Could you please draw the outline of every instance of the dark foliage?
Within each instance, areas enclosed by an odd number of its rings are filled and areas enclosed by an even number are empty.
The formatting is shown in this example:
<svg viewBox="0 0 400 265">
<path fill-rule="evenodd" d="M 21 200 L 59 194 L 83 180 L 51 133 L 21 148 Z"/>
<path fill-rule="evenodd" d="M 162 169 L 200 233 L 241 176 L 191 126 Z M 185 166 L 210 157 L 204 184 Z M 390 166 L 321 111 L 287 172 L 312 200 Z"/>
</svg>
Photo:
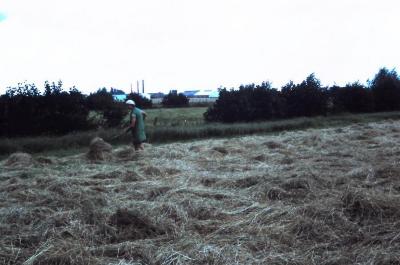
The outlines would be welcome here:
<svg viewBox="0 0 400 265">
<path fill-rule="evenodd" d="M 207 111 L 204 115 L 205 120 L 209 121 L 232 122 L 247 122 L 252 121 L 299 117 L 325 116 L 329 113 L 340 113 L 345 112 L 358 113 L 362 113 L 385 110 L 396 110 L 400 109 L 400 84 L 398 75 L 394 70 L 390 71 L 382 68 L 371 83 L 371 88 L 367 88 L 357 82 L 341 87 L 335 86 L 328 89 L 321 86 L 320 81 L 312 74 L 299 84 L 294 84 L 292 81 L 287 84 L 279 91 L 272 89 L 269 83 L 264 83 L 258 86 L 254 85 L 241 86 L 238 90 L 229 90 L 224 89 L 220 90 L 220 98 Z"/>
<path fill-rule="evenodd" d="M 210 107 L 204 115 L 205 119 L 208 121 L 220 121 L 225 122 L 246 121 L 276 119 L 285 117 L 286 104 L 284 99 L 277 90 L 271 88 L 270 83 L 263 83 L 261 86 L 255 86 L 254 84 L 246 86 L 242 86 L 237 90 L 231 90 L 229 91 L 225 89 L 220 90 L 220 94 L 219 98 L 214 105 Z"/>
<path fill-rule="evenodd" d="M 63 91 L 61 92 L 56 91 L 39 98 L 41 103 L 39 106 L 37 115 L 38 121 L 38 130 L 46 133 L 63 134 L 74 131 L 78 131 L 88 129 L 89 125 L 87 122 L 88 109 L 85 105 L 85 97 L 76 89 L 72 89 L 68 92 Z"/>
<path fill-rule="evenodd" d="M 64 134 L 69 132 L 88 129 L 89 125 L 86 121 L 88 113 L 88 109 L 85 103 L 85 98 L 77 89 L 73 88 L 68 92 L 62 91 L 62 82 L 58 82 L 58 84 L 45 82 L 45 91 L 42 96 L 34 84 L 20 84 L 16 87 L 7 89 L 6 95 L 1 96 L 0 113 L 0 122 L 1 126 L 0 135 L 9 137 L 16 136 L 22 136 L 44 134 Z"/>
<path fill-rule="evenodd" d="M 112 108 L 115 102 L 114 101 L 112 94 L 107 91 L 106 88 L 101 88 L 103 89 L 100 89 L 96 92 L 89 95 L 86 100 L 87 107 L 91 110 L 102 111 Z"/>
<path fill-rule="evenodd" d="M 100 89 L 95 93 L 90 94 L 86 99 L 87 105 L 89 109 L 97 111 L 102 114 L 106 120 L 106 126 L 113 127 L 119 125 L 124 117 L 127 113 L 127 109 L 123 102 L 116 102 L 113 98 L 112 94 L 105 89 L 107 88 L 102 88 L 104 89 Z"/>
<path fill-rule="evenodd" d="M 137 107 L 142 108 L 140 109 L 145 109 L 153 107 L 152 106 L 152 102 L 151 100 L 144 97 L 137 93 L 130 93 L 127 98 L 128 99 L 130 99 L 134 101 Z"/>
<path fill-rule="evenodd" d="M 345 87 L 341 87 L 335 86 L 331 88 L 329 92 L 331 105 L 331 109 L 333 113 L 349 112 L 354 113 L 363 113 L 370 112 L 374 111 L 374 100 L 373 95 L 371 90 L 366 88 L 360 83 L 356 82 L 356 83 L 346 85 Z"/>
<path fill-rule="evenodd" d="M 237 90 L 220 89 L 220 98 L 207 110 L 203 117 L 208 121 L 231 122 L 240 121 L 244 122 L 279 119 L 293 117 L 326 115 L 330 113 L 336 113 L 347 112 L 360 113 L 376 111 L 389 111 L 400 110 L 400 78 L 395 70 L 382 68 L 369 83 L 369 88 L 365 87 L 358 82 L 341 87 L 335 86 L 328 89 L 321 86 L 320 81 L 312 74 L 299 84 L 289 83 L 283 87 L 281 91 L 271 88 L 270 83 L 254 84 L 242 86 Z M 58 83 L 45 82 L 43 95 L 34 84 L 25 83 L 8 89 L 5 94 L 0 96 L 0 135 L 9 137 L 51 134 L 64 134 L 75 131 L 91 129 L 92 125 L 87 120 L 89 111 L 95 111 L 104 117 L 106 126 L 118 126 L 128 111 L 124 103 L 114 101 L 112 94 L 124 92 L 114 89 L 109 92 L 104 88 L 86 97 L 74 87 L 67 92 L 63 90 L 62 84 L 60 80 Z M 162 105 L 166 107 L 183 107 L 188 106 L 189 100 L 185 95 L 172 92 L 163 98 Z M 151 101 L 133 92 L 127 99 L 133 99 L 139 108 L 148 108 L 152 106 Z"/>
<path fill-rule="evenodd" d="M 106 120 L 106 122 L 107 126 L 112 127 L 120 125 L 123 118 L 127 115 L 128 111 L 126 105 L 122 102 L 113 102 L 115 103 L 108 108 L 103 111 L 103 115 Z"/>
<path fill-rule="evenodd" d="M 376 111 L 391 111 L 400 109 L 400 79 L 397 73 L 394 69 L 390 71 L 385 68 L 379 70 L 370 84 L 375 101 Z"/>
<path fill-rule="evenodd" d="M 176 94 L 178 93 L 171 92 L 165 96 L 164 97 L 162 101 L 162 105 L 165 107 L 185 107 L 189 105 L 189 99 L 182 93 Z"/>
<path fill-rule="evenodd" d="M 20 135 L 27 135 L 31 130 L 34 134 L 38 129 L 38 122 L 36 117 L 38 116 L 38 109 L 41 104 L 38 99 L 40 94 L 38 90 L 34 84 L 18 84 L 18 86 L 14 88 L 9 88 L 6 93 L 6 94 L 1 97 L 0 101 L 0 135 L 8 135 L 16 132 Z"/>
<path fill-rule="evenodd" d="M 21 136 L 44 135 L 60 135 L 76 131 L 81 131 L 93 128 L 93 125 L 87 120 L 89 111 L 93 110 L 104 116 L 106 122 L 105 126 L 114 126 L 119 125 L 123 118 L 127 113 L 127 109 L 124 103 L 115 102 L 111 94 L 104 89 L 102 89 L 86 97 L 74 87 L 67 92 L 63 90 L 61 80 L 57 84 L 53 83 L 45 82 L 43 95 L 42 95 L 34 84 L 20 84 L 16 87 L 8 89 L 5 95 L 0 96 L 0 135 L 10 137 Z"/>
<path fill-rule="evenodd" d="M 111 94 L 114 95 L 123 95 L 126 93 L 122 90 L 120 90 L 115 88 L 111 88 L 110 91 Z"/>
<path fill-rule="evenodd" d="M 327 111 L 327 102 L 328 98 L 326 89 L 321 87 L 320 81 L 316 78 L 314 74 L 310 74 L 302 83 L 296 85 L 291 82 L 286 85 L 282 88 L 282 94 L 286 100 L 287 104 L 287 116 L 289 117 L 308 116 L 306 117 L 321 115 L 326 115 Z"/>
<path fill-rule="evenodd" d="M 214 121 L 231 122 L 242 121 L 246 122 L 260 120 L 265 120 L 278 119 L 290 117 L 309 116 L 326 115 L 328 108 L 328 93 L 326 88 L 322 88 L 318 79 L 312 74 L 305 79 L 302 83 L 296 85 L 291 81 L 279 91 L 272 89 L 269 83 L 264 83 L 259 86 L 252 85 L 242 86 L 237 90 L 233 90 L 228 91 L 225 89 L 220 90 L 220 96 L 213 106 L 208 109 L 204 116 L 207 121 Z"/>
</svg>

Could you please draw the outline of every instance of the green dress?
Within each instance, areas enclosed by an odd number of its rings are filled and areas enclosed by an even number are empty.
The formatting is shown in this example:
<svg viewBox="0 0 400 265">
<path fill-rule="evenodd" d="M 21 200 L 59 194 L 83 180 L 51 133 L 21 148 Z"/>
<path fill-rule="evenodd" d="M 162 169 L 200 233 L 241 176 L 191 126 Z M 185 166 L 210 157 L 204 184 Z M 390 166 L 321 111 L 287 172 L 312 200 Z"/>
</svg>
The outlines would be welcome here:
<svg viewBox="0 0 400 265">
<path fill-rule="evenodd" d="M 134 114 L 136 118 L 135 126 L 133 130 L 132 129 L 133 141 L 135 143 L 141 143 L 145 141 L 146 139 L 145 131 L 144 126 L 144 122 L 142 112 L 142 110 L 136 107 L 132 110 L 131 115 L 131 121 L 132 123 L 132 118 Z"/>
</svg>

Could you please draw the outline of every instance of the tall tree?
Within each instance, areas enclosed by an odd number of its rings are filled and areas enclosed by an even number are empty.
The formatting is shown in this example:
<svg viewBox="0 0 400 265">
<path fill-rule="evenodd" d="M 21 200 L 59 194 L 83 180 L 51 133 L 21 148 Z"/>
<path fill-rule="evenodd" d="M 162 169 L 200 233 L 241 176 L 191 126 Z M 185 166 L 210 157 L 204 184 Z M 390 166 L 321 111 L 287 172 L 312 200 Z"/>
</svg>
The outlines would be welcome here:
<svg viewBox="0 0 400 265">
<path fill-rule="evenodd" d="M 391 111 L 400 109 L 400 79 L 395 69 L 390 71 L 386 68 L 382 68 L 375 76 L 373 80 L 369 83 L 372 90 L 375 102 L 376 110 L 379 111 Z"/>
</svg>

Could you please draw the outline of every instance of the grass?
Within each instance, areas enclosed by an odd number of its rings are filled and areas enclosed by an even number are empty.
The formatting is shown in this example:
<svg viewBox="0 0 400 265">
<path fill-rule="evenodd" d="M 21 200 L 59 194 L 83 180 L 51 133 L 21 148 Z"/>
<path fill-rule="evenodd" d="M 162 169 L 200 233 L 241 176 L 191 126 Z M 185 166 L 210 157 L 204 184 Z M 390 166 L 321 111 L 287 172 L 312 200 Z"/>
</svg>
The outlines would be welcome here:
<svg viewBox="0 0 400 265">
<path fill-rule="evenodd" d="M 205 265 L 241 264 L 304 265 L 314 264 L 367 265 L 399 264 L 400 240 L 399 236 L 400 200 L 400 121 L 386 120 L 342 127 L 283 132 L 278 134 L 212 139 L 147 146 L 145 152 L 137 153 L 126 147 L 115 148 L 109 161 L 89 161 L 83 153 L 70 156 L 31 158 L 27 154 L 0 162 L 0 264 L 67 265 L 89 264 L 94 265 L 172 264 Z M 371 116 L 357 117 L 353 121 L 370 120 Z"/>
<path fill-rule="evenodd" d="M 150 143 L 161 143 L 219 137 L 238 136 L 243 135 L 272 133 L 290 130 L 299 130 L 309 128 L 316 128 L 345 126 L 354 123 L 364 123 L 390 119 L 395 120 L 400 119 L 400 112 L 391 112 L 360 114 L 346 114 L 334 116 L 305 118 L 298 118 L 283 120 L 260 122 L 227 124 L 217 123 L 205 123 L 202 118 L 202 114 L 206 108 L 179 108 L 177 109 L 152 109 L 147 111 L 149 116 L 146 122 L 146 132 Z M 121 135 L 122 129 L 116 128 L 74 133 L 59 137 L 32 137 L 7 139 L 0 139 L 0 155 L 4 156 L 17 151 L 22 151 L 30 153 L 61 152 L 61 155 L 70 152 L 69 150 L 83 149 L 87 147 L 91 139 L 98 136 L 115 145 L 123 144 L 127 144 L 131 142 L 131 138 L 129 134 Z M 116 138 L 117 134 L 122 136 Z"/>
<path fill-rule="evenodd" d="M 146 124 L 147 128 L 165 126 L 169 127 L 180 126 L 199 125 L 204 124 L 203 113 L 208 109 L 205 107 L 192 107 L 188 108 L 168 108 L 150 109 L 145 111 L 148 113 L 148 117 Z"/>
</svg>

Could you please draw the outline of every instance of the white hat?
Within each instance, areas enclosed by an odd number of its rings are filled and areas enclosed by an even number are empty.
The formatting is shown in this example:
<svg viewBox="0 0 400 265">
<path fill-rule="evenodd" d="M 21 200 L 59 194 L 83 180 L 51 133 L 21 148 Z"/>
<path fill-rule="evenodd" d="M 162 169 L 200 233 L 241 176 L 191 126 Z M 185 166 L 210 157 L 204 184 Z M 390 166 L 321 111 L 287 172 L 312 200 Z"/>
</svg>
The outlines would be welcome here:
<svg viewBox="0 0 400 265">
<path fill-rule="evenodd" d="M 131 105 L 135 105 L 135 102 L 132 100 L 128 100 L 127 99 L 126 104 Z"/>
</svg>

